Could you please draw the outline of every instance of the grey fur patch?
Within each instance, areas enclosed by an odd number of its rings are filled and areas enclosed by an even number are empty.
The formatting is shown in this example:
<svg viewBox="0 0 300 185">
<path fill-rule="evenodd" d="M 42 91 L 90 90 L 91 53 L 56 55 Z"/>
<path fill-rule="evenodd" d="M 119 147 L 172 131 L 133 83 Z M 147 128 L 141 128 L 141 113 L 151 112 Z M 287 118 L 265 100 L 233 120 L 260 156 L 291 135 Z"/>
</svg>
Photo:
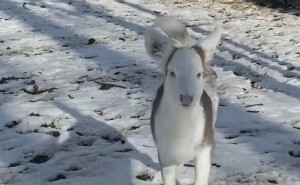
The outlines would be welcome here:
<svg viewBox="0 0 300 185">
<path fill-rule="evenodd" d="M 165 78 L 167 75 L 168 70 L 167 72 L 167 70 L 168 66 L 174 55 L 180 48 L 174 48 L 171 54 L 165 64 Z"/>
<path fill-rule="evenodd" d="M 201 97 L 200 104 L 204 107 L 205 121 L 204 135 L 203 140 L 201 144 L 202 145 L 206 146 L 207 145 L 214 145 L 214 114 L 213 103 L 211 99 L 205 90 L 204 90 L 202 95 Z"/>
<path fill-rule="evenodd" d="M 193 49 L 197 52 L 201 59 L 202 65 L 204 69 L 204 75 L 206 76 L 213 77 L 217 78 L 217 76 L 216 72 L 215 72 L 207 59 L 207 57 L 204 50 L 202 50 L 204 49 L 198 46 L 193 46 L 192 49 Z"/>
<path fill-rule="evenodd" d="M 152 111 L 150 119 L 150 124 L 153 137 L 153 138 L 156 143 L 155 128 L 155 118 L 157 111 L 159 107 L 160 106 L 164 91 L 164 84 L 163 84 L 158 88 L 156 96 L 153 102 L 152 109 Z"/>
<path fill-rule="evenodd" d="M 203 72 L 204 88 L 206 92 L 210 98 L 212 102 L 213 112 L 213 126 L 215 125 L 217 114 L 219 100 L 218 95 L 218 91 L 217 93 L 218 88 L 217 79 L 218 81 L 218 76 L 210 64 L 210 61 L 208 61 L 204 50 L 201 47 L 197 46 L 193 46 L 192 48 L 198 53 L 201 58 L 204 71 Z"/>
</svg>

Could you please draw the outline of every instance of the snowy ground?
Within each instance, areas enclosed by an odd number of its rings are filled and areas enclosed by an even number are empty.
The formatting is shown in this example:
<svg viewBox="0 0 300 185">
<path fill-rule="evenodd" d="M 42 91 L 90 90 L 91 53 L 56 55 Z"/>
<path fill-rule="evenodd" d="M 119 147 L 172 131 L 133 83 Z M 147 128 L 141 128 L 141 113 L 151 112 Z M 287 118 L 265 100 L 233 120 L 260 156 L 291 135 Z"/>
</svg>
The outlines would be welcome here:
<svg viewBox="0 0 300 185">
<path fill-rule="evenodd" d="M 201 38 L 217 24 L 223 24 L 226 34 L 214 63 L 220 79 L 220 93 L 221 99 L 216 131 L 216 149 L 214 154 L 210 181 L 212 185 L 262 185 L 267 184 L 300 185 L 300 33 L 300 17 L 254 7 L 242 8 L 216 3 L 210 6 L 205 2 L 193 0 L 151 0 L 0 0 L 0 164 L 0 183 L 22 185 L 67 185 L 122 185 L 161 184 L 160 173 L 158 169 L 156 152 L 149 129 L 149 116 L 151 105 L 156 89 L 162 80 L 158 66 L 146 54 L 143 43 L 143 29 L 151 23 L 156 13 L 174 15 L 185 21 L 194 35 Z M 183 184 L 192 182 L 192 162 L 181 171 Z"/>
</svg>

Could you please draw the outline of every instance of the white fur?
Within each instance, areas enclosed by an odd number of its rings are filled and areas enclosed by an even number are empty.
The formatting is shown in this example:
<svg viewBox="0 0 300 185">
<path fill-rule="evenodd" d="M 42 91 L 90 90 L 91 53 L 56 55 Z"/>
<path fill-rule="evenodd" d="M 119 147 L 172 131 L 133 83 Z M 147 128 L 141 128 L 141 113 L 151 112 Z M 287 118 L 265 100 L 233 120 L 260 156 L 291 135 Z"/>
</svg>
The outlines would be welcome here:
<svg viewBox="0 0 300 185">
<path fill-rule="evenodd" d="M 188 48 L 184 48 L 178 50 L 174 55 L 167 68 L 170 73 L 171 71 L 175 73 L 176 77 L 174 78 L 167 74 L 164 85 L 165 87 L 165 96 L 170 102 L 175 103 L 175 106 L 180 106 L 180 95 L 193 95 L 193 100 L 194 98 L 193 104 L 199 103 L 203 90 L 203 86 L 204 86 L 202 77 L 198 78 L 197 74 L 203 72 L 203 68 L 200 57 L 195 51 Z"/>
<path fill-rule="evenodd" d="M 145 46 L 149 55 L 161 64 L 165 77 L 164 88 L 164 92 L 159 105 L 155 113 L 154 118 L 155 126 L 153 130 L 159 155 L 160 162 L 163 168 L 162 173 L 164 185 L 176 185 L 176 166 L 194 159 L 196 164 L 196 168 L 195 185 L 207 185 L 210 169 L 211 145 L 202 145 L 206 120 L 204 111 L 205 107 L 200 104 L 200 99 L 202 95 L 204 88 L 214 86 L 210 83 L 211 79 L 203 79 L 203 75 L 200 78 L 197 74 L 203 74 L 204 67 L 202 63 L 207 61 L 201 61 L 202 59 L 196 51 L 190 48 L 192 44 L 202 48 L 205 53 L 205 58 L 211 60 L 221 37 L 221 28 L 217 28 L 214 32 L 201 42 L 191 41 L 184 25 L 176 19 L 171 17 L 161 17 L 155 21 L 154 27 L 147 29 L 145 33 Z M 182 107 L 180 100 L 180 95 L 186 95 L 193 96 L 193 101 L 190 107 Z M 206 93 L 211 95 L 211 101 L 218 102 L 216 92 Z M 217 105 L 213 104 L 215 109 Z M 179 49 L 174 49 L 180 47 Z"/>
<path fill-rule="evenodd" d="M 223 30 L 222 27 L 219 26 L 203 40 L 195 44 L 204 49 L 208 63 L 211 59 L 212 60 L 214 54 L 217 46 L 218 46 L 221 40 Z"/>
<path fill-rule="evenodd" d="M 198 148 L 201 142 L 203 136 L 204 126 L 203 108 L 198 104 L 193 107 L 189 108 L 185 108 L 178 105 L 177 102 L 169 102 L 165 96 L 164 96 L 155 118 L 155 123 L 160 123 L 155 126 L 155 132 L 157 140 L 156 143 L 158 149 L 161 162 L 162 164 L 167 166 L 171 164 L 181 164 L 189 161 L 194 159 L 195 155 L 196 148 Z"/>
<path fill-rule="evenodd" d="M 164 185 L 175 185 L 176 183 L 176 165 L 173 165 L 166 167 L 162 169 L 162 173 Z"/>
<path fill-rule="evenodd" d="M 195 185 L 207 185 L 208 183 L 209 176 L 211 165 L 211 152 L 212 148 L 211 146 L 208 146 L 204 147 L 199 147 L 197 150 L 198 155 L 196 156 L 195 161 L 196 166 L 195 181 Z"/>
</svg>

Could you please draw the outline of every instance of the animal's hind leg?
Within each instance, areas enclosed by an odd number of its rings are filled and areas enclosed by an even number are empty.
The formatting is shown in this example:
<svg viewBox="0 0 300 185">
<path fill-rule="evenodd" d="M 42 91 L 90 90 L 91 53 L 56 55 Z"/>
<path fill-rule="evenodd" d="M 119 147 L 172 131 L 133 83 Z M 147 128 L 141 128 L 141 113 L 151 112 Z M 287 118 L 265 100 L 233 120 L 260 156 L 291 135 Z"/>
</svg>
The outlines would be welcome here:
<svg viewBox="0 0 300 185">
<path fill-rule="evenodd" d="M 208 182 L 211 165 L 211 153 L 212 147 L 210 146 L 203 146 L 197 150 L 197 154 L 195 160 L 195 185 L 208 185 Z"/>
<path fill-rule="evenodd" d="M 166 185 L 176 185 L 176 165 L 172 165 L 172 166 L 163 167 L 162 172 L 163 184 Z"/>
</svg>

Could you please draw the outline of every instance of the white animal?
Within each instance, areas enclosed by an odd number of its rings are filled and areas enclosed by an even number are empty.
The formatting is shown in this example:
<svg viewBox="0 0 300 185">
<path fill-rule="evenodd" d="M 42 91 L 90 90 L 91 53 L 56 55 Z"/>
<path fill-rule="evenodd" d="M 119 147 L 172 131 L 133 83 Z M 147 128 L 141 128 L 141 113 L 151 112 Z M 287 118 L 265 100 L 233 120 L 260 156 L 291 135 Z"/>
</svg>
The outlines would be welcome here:
<svg viewBox="0 0 300 185">
<path fill-rule="evenodd" d="M 197 41 L 191 38 L 182 22 L 173 17 L 167 16 L 163 16 L 156 19 L 153 27 L 148 28 L 145 32 L 145 46 L 148 54 L 161 64 L 162 69 L 164 76 L 164 82 L 159 88 L 153 104 L 151 119 L 151 124 L 152 134 L 158 150 L 159 161 L 162 168 L 163 185 L 172 185 L 179 184 L 176 174 L 176 169 L 178 165 L 194 160 L 196 173 L 195 178 L 195 185 L 207 185 L 208 181 L 211 164 L 211 155 L 214 144 L 214 127 L 216 120 L 218 104 L 217 85 L 217 76 L 209 62 L 212 60 L 215 50 L 221 39 L 222 31 L 219 27 L 214 31 L 205 39 L 201 41 Z"/>
</svg>

